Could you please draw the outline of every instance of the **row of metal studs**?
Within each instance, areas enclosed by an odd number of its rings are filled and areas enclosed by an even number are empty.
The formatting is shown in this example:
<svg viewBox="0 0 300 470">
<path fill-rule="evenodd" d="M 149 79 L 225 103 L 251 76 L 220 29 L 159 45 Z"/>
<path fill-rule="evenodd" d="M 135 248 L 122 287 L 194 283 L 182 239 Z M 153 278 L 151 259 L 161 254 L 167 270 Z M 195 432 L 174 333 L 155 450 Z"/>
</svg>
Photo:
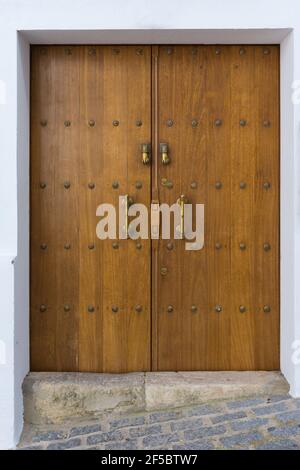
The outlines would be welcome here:
<svg viewBox="0 0 300 470">
<path fill-rule="evenodd" d="M 88 305 L 86 310 L 90 313 L 94 313 L 96 308 L 92 305 Z M 268 305 L 264 305 L 262 310 L 266 313 L 270 313 L 272 308 Z M 47 305 L 41 303 L 40 308 L 40 312 L 44 313 L 48 309 Z M 213 308 L 217 313 L 221 313 L 223 309 L 221 305 L 217 305 Z M 138 313 L 141 313 L 143 309 L 144 308 L 140 305 L 136 305 L 134 310 Z M 120 308 L 116 305 L 112 305 L 111 309 L 113 313 L 118 313 L 119 309 Z M 71 311 L 71 306 L 68 304 L 64 304 L 63 308 L 65 312 L 67 312 Z M 238 310 L 242 313 L 246 313 L 247 309 L 244 305 L 240 305 Z M 172 313 L 174 311 L 174 307 L 172 305 L 168 305 L 167 307 L 167 311 L 168 313 Z M 198 309 L 196 305 L 192 305 L 190 309 L 192 313 L 196 313 Z"/>
<path fill-rule="evenodd" d="M 171 55 L 175 52 L 173 47 L 164 47 L 163 49 L 167 55 Z M 97 49 L 93 47 L 88 49 L 88 55 L 92 56 L 96 55 Z M 269 48 L 262 47 L 262 52 L 264 56 L 270 55 L 271 51 Z M 121 48 L 112 48 L 111 50 L 112 54 L 117 55 L 121 53 Z M 67 46 L 64 50 L 66 55 L 72 55 L 73 49 Z M 144 51 L 143 48 L 136 48 L 135 51 L 136 55 L 143 55 Z M 239 55 L 246 55 L 247 49 L 242 46 L 239 50 Z M 191 49 L 191 54 L 196 55 L 200 49 L 194 46 Z M 47 55 L 47 48 L 44 47 L 40 49 L 40 55 Z M 218 56 L 222 53 L 222 48 L 215 48 L 215 55 Z"/>
</svg>

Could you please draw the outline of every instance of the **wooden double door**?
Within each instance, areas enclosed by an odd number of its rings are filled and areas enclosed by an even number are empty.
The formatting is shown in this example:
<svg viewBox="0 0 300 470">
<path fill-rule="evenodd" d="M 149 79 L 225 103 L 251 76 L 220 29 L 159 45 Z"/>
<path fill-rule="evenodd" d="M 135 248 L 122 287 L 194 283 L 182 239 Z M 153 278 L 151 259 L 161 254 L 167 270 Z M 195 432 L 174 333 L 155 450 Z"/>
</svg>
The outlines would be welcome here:
<svg viewBox="0 0 300 470">
<path fill-rule="evenodd" d="M 279 368 L 279 46 L 197 46 L 33 46 L 31 52 L 31 370 L 36 371 L 75 371 L 102 372 L 204 370 L 270 370 Z M 96 235 L 98 205 L 105 202 L 118 206 L 119 195 L 126 195 L 150 208 L 151 201 L 172 204 L 183 194 L 191 204 L 202 203 L 205 209 L 205 227 L 204 248 L 196 251 L 186 251 L 184 240 L 118 239 L 99 240 Z M 143 162 L 145 148 L 149 150 L 150 163 Z"/>
</svg>

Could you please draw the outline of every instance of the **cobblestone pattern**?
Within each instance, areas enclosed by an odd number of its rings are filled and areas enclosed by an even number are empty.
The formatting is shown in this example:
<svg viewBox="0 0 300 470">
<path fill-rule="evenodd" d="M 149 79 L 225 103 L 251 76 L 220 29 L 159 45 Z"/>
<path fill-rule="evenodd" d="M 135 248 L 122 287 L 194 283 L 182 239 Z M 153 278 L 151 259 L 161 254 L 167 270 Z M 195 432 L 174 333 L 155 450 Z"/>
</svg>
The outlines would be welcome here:
<svg viewBox="0 0 300 470">
<path fill-rule="evenodd" d="M 300 449 L 300 400 L 293 399 L 287 395 L 266 397 L 252 397 L 240 400 L 212 402 L 190 408 L 175 409 L 173 411 L 145 413 L 115 417 L 104 416 L 92 422 L 79 422 L 57 426 L 40 427 L 26 425 L 18 449 L 49 449 L 96 449 L 103 450 L 150 449 L 179 450 L 230 449 Z"/>
</svg>

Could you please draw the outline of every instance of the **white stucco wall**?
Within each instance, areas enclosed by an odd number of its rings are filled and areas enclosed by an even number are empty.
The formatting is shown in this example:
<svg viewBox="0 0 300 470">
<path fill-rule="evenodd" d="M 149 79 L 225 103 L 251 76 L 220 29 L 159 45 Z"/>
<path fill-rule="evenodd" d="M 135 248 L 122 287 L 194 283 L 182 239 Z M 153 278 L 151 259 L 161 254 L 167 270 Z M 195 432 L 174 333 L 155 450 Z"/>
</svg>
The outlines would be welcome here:
<svg viewBox="0 0 300 470">
<path fill-rule="evenodd" d="M 29 276 L 28 253 L 28 224 L 29 202 L 28 172 L 29 150 L 28 144 L 29 126 L 29 42 L 40 43 L 270 43 L 281 43 L 282 64 L 281 81 L 282 144 L 281 165 L 281 368 L 291 386 L 291 393 L 295 396 L 300 396 L 300 368 L 291 361 L 293 340 L 300 339 L 300 254 L 300 184 L 298 159 L 300 148 L 299 138 L 300 128 L 300 105 L 294 106 L 291 100 L 293 80 L 300 80 L 300 0 L 130 0 L 116 0 L 112 2 L 96 0 L 0 0 L 0 206 L 1 210 L 0 229 L 0 448 L 10 448 L 17 442 L 22 428 L 22 404 L 21 383 L 29 368 L 28 339 L 28 282 Z"/>
</svg>

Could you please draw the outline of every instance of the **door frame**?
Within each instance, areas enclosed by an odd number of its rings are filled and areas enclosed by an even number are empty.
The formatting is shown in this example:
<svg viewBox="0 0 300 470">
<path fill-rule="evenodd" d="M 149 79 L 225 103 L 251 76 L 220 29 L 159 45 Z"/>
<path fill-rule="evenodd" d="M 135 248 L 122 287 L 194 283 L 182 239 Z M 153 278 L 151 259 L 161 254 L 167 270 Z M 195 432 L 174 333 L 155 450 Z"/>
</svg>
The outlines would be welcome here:
<svg viewBox="0 0 300 470">
<path fill-rule="evenodd" d="M 26 14 L 35 19 L 25 27 L 18 14 L 16 23 L 8 22 L 3 31 L 8 39 L 0 47 L 4 67 L 2 76 L 7 81 L 7 99 L 3 106 L 5 117 L 1 114 L 1 122 L 6 168 L 2 177 L 8 182 L 0 189 L 3 194 L 2 200 L 8 201 L 3 226 L 5 231 L 1 235 L 1 261 L 0 270 L 2 294 L 0 298 L 1 310 L 5 313 L 0 325 L 1 337 L 5 350 L 6 362 L 0 366 L 0 382 L 6 384 L 5 398 L 0 405 L 0 412 L 4 417 L 0 432 L 6 427 L 6 441 L 11 444 L 17 440 L 22 428 L 22 382 L 29 369 L 29 178 L 29 44 L 66 43 L 71 44 L 89 43 L 106 44 L 153 44 L 157 43 L 244 44 L 281 43 L 281 153 L 280 176 L 281 180 L 280 199 L 280 246 L 281 254 L 280 275 L 281 297 L 281 323 L 280 330 L 281 370 L 291 387 L 290 392 L 292 396 L 300 396 L 300 368 L 292 359 L 294 341 L 300 338 L 300 291 L 298 287 L 300 279 L 300 238 L 298 189 L 299 185 L 297 151 L 300 147 L 299 138 L 299 112 L 291 99 L 291 85 L 300 75 L 300 62 L 298 58 L 300 50 L 300 40 L 294 37 L 293 28 L 261 29 L 172 29 L 130 29 L 70 30 L 38 29 L 45 26 L 45 12 L 34 14 L 34 1 Z M 241 11 L 235 18 L 234 24 L 246 24 Z M 282 14 L 277 6 L 277 25 Z M 46 24 L 54 26 L 50 19 Z M 177 25 L 179 20 L 177 16 L 174 21 Z"/>
<path fill-rule="evenodd" d="M 290 289 L 286 282 L 287 277 L 285 272 L 283 276 L 283 271 L 287 267 L 285 263 L 288 255 L 286 249 L 284 233 L 287 220 L 287 211 L 289 202 L 289 198 L 286 197 L 288 186 L 284 178 L 285 177 L 287 168 L 286 161 L 283 161 L 283 155 L 286 155 L 287 148 L 281 145 L 281 149 L 280 182 L 281 189 L 280 196 L 280 218 L 281 222 L 280 229 L 280 238 L 281 242 L 280 247 L 280 288 L 281 292 L 280 299 L 281 297 L 280 306 L 281 317 L 280 334 L 280 359 L 281 369 L 284 374 L 286 358 L 285 355 L 287 349 L 286 340 L 287 336 L 283 333 L 286 326 L 287 314 L 288 310 L 287 305 L 289 301 L 286 291 Z M 285 103 L 283 104 L 281 98 L 281 142 L 285 137 L 282 131 L 282 127 L 285 127 L 282 114 L 285 112 Z M 285 57 L 281 57 L 281 68 L 284 61 Z M 110 44 L 112 42 L 107 40 L 106 44 Z M 243 44 L 240 40 L 236 42 Z M 281 78 L 282 78 L 283 74 L 281 69 Z M 282 44 L 281 46 L 281 56 L 282 54 Z M 290 226 L 291 221 L 287 222 Z M 40 43 L 44 43 L 44 41 L 39 41 Z M 281 95 L 282 93 L 282 84 L 281 86 Z M 123 40 L 121 44 L 125 44 Z M 179 43 L 176 40 L 174 43 Z M 22 40 L 24 40 L 23 36 Z M 68 40 L 67 44 L 69 44 Z M 128 44 L 127 40 L 126 44 Z"/>
<path fill-rule="evenodd" d="M 281 142 L 280 164 L 280 291 L 280 368 L 291 386 L 291 393 L 293 393 L 293 382 L 290 377 L 289 365 L 292 353 L 290 337 L 291 319 L 290 312 L 294 310 L 291 303 L 293 284 L 291 280 L 291 266 L 294 262 L 291 252 L 291 246 L 295 231 L 290 229 L 294 226 L 290 202 L 291 188 L 291 170 L 295 163 L 291 160 L 292 152 L 292 141 L 287 140 L 291 133 L 291 128 L 286 125 L 290 120 L 290 106 L 286 99 L 286 95 L 289 82 L 287 78 L 291 71 L 289 62 L 293 40 L 290 33 L 280 44 L 280 102 L 281 114 L 280 118 L 281 124 L 280 138 Z M 141 31 L 127 31 L 124 35 L 124 40 L 112 41 L 111 32 L 105 34 L 102 30 L 102 37 L 98 44 L 154 44 L 154 35 L 156 44 L 161 36 L 161 44 L 167 43 L 164 37 L 164 31 L 158 32 L 151 31 L 151 38 L 146 41 L 138 41 L 142 39 Z M 49 36 L 44 31 L 37 35 L 30 32 L 19 34 L 19 44 L 24 50 L 19 49 L 21 61 L 28 61 L 29 44 L 53 44 L 52 32 L 48 32 Z M 178 41 L 183 31 L 175 32 L 169 44 L 182 44 L 203 43 L 203 31 L 199 31 L 201 42 L 197 41 L 190 31 L 186 33 L 185 41 Z M 87 40 L 88 32 L 83 35 L 78 32 L 67 32 L 68 41 L 64 40 L 65 44 L 95 43 Z M 251 44 L 263 42 L 248 38 L 246 42 L 243 32 L 234 32 L 234 44 Z M 273 37 L 268 34 L 264 43 L 278 43 L 278 29 L 273 41 L 269 40 Z M 29 107 L 24 114 L 24 108 L 19 110 L 23 115 L 23 120 L 27 122 L 29 115 Z M 60 43 L 59 34 L 55 41 L 56 45 Z M 29 82 L 30 70 L 28 70 L 27 78 Z M 262 39 L 262 31 L 258 38 Z M 210 40 L 209 44 L 217 43 Z M 29 153 L 26 158 L 30 159 Z M 227 40 L 221 43 L 226 44 Z M 28 232 L 24 235 L 28 237 Z"/>
</svg>

